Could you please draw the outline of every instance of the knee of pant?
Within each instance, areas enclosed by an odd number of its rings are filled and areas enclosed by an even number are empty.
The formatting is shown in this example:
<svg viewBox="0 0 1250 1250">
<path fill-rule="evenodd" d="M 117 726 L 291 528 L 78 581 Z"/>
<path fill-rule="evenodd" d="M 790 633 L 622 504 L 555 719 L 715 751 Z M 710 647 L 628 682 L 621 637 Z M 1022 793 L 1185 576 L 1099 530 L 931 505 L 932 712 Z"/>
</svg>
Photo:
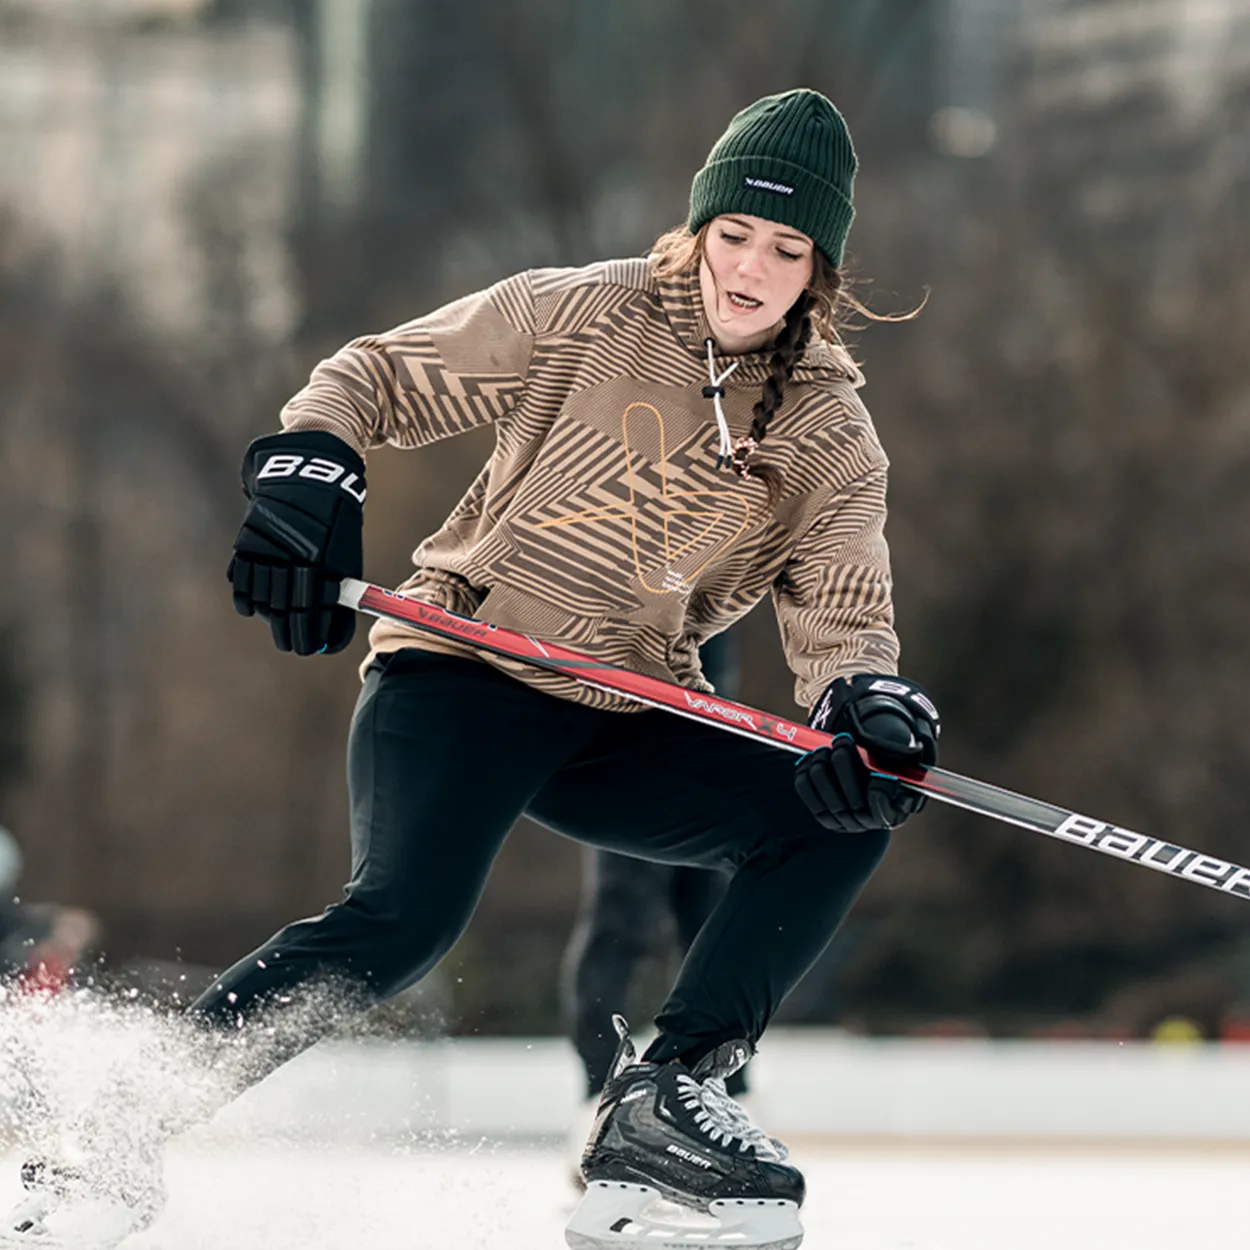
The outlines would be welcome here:
<svg viewBox="0 0 1250 1250">
<path fill-rule="evenodd" d="M 384 997 L 399 991 L 431 969 L 450 949 L 458 935 L 445 934 L 416 918 L 392 911 L 380 912 L 357 906 L 350 899 L 329 909 L 324 919 L 337 923 L 349 962 L 377 993 Z"/>
</svg>

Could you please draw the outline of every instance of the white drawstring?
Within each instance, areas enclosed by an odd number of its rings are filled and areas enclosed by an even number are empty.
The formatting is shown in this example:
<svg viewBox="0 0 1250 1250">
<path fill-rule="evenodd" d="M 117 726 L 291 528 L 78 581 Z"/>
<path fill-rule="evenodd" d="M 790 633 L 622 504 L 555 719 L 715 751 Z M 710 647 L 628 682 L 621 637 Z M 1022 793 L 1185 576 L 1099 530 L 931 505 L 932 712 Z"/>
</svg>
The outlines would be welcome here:
<svg viewBox="0 0 1250 1250">
<path fill-rule="evenodd" d="M 709 378 L 709 385 L 703 388 L 703 397 L 712 399 L 719 433 L 720 443 L 717 461 L 717 468 L 731 461 L 734 450 L 734 445 L 722 407 L 721 400 L 725 393 L 723 382 L 731 375 L 741 362 L 735 361 L 718 377 L 715 370 L 714 349 L 715 343 L 713 338 L 709 337 L 705 341 Z"/>
</svg>

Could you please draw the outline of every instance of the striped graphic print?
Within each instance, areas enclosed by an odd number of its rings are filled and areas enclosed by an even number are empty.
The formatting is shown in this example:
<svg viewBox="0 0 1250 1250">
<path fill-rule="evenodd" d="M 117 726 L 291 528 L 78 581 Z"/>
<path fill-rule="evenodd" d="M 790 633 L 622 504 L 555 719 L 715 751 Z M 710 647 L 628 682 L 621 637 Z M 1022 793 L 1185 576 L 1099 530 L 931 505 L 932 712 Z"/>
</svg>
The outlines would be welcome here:
<svg viewBox="0 0 1250 1250">
<path fill-rule="evenodd" d="M 585 650 L 599 659 L 706 690 L 698 665 L 697 648 L 771 594 L 799 702 L 810 706 L 833 677 L 857 671 L 896 672 L 897 654 L 884 523 L 887 462 L 856 389 L 863 379 L 840 347 L 816 343 L 799 366 L 762 449 L 787 481 L 779 506 L 770 510 L 763 485 L 716 468 L 717 434 L 711 402 L 704 398 L 706 325 L 694 279 L 657 280 L 644 258 L 571 269 L 528 271 L 383 334 L 358 339 L 316 367 L 308 384 L 282 411 L 284 427 L 328 429 L 363 453 L 383 444 L 412 449 L 487 423 L 496 429 L 496 451 L 442 527 L 419 546 L 404 591 L 467 615 Z M 722 402 L 734 437 L 747 432 L 768 366 L 765 352 L 741 356 Z M 590 705 L 636 710 L 621 698 L 500 657 L 484 657 L 529 684 Z M 380 620 L 370 635 L 378 651 L 410 646 L 458 652 L 459 647 Z"/>
</svg>

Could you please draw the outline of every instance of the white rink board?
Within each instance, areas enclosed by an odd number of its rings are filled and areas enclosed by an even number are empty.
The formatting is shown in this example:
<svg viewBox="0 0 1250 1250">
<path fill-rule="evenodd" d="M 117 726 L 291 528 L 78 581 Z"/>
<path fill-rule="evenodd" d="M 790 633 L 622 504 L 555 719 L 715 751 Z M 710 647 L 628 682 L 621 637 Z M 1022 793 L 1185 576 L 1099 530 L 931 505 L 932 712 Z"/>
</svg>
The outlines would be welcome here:
<svg viewBox="0 0 1250 1250">
<path fill-rule="evenodd" d="M 1161 1047 L 1135 1043 L 1013 1042 L 914 1039 L 865 1040 L 820 1030 L 772 1030 L 752 1066 L 752 1113 L 772 1133 L 830 1139 L 1099 1141 L 1250 1144 L 1250 1046 Z M 364 1140 L 453 1131 L 463 1138 L 538 1138 L 562 1135 L 582 1092 L 577 1062 L 564 1039 L 458 1039 L 438 1042 L 324 1044 L 281 1070 L 219 1115 L 209 1136 L 261 1132 Z"/>
</svg>

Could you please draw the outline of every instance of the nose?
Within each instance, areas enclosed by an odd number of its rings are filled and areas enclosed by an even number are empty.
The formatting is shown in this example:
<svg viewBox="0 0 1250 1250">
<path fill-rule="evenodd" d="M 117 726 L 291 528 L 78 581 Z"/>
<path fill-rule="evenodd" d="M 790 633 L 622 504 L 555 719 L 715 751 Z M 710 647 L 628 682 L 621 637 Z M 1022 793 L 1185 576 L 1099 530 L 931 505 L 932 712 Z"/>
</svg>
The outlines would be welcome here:
<svg viewBox="0 0 1250 1250">
<path fill-rule="evenodd" d="M 752 244 L 740 249 L 738 260 L 738 271 L 743 276 L 757 279 L 763 276 L 764 270 L 762 253 L 758 246 Z"/>
</svg>

